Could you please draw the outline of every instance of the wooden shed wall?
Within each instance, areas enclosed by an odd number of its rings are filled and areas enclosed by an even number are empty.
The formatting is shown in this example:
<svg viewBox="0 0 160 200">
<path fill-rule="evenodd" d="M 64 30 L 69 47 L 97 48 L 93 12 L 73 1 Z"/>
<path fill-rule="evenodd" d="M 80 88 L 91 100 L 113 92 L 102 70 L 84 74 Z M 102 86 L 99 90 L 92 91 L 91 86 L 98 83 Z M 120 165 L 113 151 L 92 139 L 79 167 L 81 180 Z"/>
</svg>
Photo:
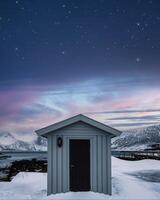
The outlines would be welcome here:
<svg viewBox="0 0 160 200">
<path fill-rule="evenodd" d="M 62 192 L 66 192 L 70 190 L 69 187 L 70 186 L 69 181 L 69 139 L 90 139 L 90 163 L 91 191 L 103 193 L 107 194 L 111 194 L 111 165 L 110 140 L 109 133 L 107 136 L 106 132 L 100 130 L 83 122 L 78 122 L 64 128 L 58 130 L 48 135 L 48 190 L 48 194 L 53 194 Z M 60 135 L 63 140 L 63 147 L 57 147 L 57 139 Z"/>
</svg>

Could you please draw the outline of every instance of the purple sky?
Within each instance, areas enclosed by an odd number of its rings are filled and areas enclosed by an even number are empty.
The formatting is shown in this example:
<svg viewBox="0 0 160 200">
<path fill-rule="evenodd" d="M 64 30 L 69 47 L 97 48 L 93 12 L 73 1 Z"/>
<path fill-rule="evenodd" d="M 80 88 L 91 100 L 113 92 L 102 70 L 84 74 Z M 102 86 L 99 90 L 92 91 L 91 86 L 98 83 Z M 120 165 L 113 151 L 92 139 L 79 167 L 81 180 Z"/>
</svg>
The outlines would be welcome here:
<svg viewBox="0 0 160 200">
<path fill-rule="evenodd" d="M 20 0 L 14 1 L 6 0 L 0 2 L 0 67 L 1 71 L 0 76 L 0 130 L 4 130 L 20 134 L 30 135 L 34 130 L 79 113 L 85 114 L 98 120 L 121 130 L 137 127 L 145 126 L 159 123 L 160 117 L 160 59 L 159 55 L 160 49 L 160 0 L 137 0 L 133 1 L 123 0 L 119 0 L 105 1 L 101 0 L 71 1 L 54 1 L 46 0 L 45 2 L 40 0 Z"/>
</svg>

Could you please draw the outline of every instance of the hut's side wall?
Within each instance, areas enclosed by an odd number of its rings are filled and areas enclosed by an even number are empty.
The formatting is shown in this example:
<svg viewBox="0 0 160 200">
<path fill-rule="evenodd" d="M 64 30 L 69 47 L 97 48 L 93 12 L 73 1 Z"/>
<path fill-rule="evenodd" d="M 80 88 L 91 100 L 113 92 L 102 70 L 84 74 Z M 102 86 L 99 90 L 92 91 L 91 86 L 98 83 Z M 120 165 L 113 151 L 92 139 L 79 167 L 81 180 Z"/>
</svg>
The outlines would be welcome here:
<svg viewBox="0 0 160 200">
<path fill-rule="evenodd" d="M 69 139 L 90 139 L 90 163 L 91 191 L 103 193 L 107 194 L 111 194 L 111 175 L 110 142 L 110 137 L 104 132 L 83 122 L 79 122 L 59 130 L 53 133 L 49 134 L 48 141 L 48 194 L 52 194 L 69 191 L 69 185 L 70 187 L 69 178 Z M 63 140 L 63 146 L 58 148 L 57 143 L 57 138 L 61 136 Z"/>
</svg>

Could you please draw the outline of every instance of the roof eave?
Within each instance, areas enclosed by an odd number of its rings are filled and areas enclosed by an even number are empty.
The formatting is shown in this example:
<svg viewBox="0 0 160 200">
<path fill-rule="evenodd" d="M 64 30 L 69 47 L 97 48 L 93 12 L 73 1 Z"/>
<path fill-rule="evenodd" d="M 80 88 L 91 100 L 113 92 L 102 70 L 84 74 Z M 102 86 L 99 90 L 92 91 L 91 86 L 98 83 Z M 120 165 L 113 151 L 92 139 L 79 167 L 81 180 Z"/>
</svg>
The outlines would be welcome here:
<svg viewBox="0 0 160 200">
<path fill-rule="evenodd" d="M 81 114 L 74 116 L 68 119 L 62 121 L 43 128 L 35 131 L 39 136 L 47 137 L 47 135 L 51 132 L 53 132 L 68 125 L 75 123 L 79 121 L 81 121 L 93 126 L 106 132 L 110 134 L 112 136 L 110 137 L 115 137 L 120 135 L 121 133 L 122 132 L 118 130 L 106 125 L 90 118 Z"/>
</svg>

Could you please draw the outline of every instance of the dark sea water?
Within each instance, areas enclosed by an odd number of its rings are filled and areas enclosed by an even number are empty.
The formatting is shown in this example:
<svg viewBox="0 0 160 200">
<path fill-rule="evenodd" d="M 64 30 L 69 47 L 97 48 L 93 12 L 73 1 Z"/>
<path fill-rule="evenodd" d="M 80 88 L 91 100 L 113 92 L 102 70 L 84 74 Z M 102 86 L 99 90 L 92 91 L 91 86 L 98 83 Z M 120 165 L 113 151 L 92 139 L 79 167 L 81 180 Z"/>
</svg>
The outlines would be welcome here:
<svg viewBox="0 0 160 200">
<path fill-rule="evenodd" d="M 0 181 L 7 181 L 11 179 L 11 175 L 12 176 L 22 170 L 26 170 L 30 171 L 30 166 L 26 166 L 29 165 L 37 165 L 37 162 L 43 169 L 43 164 L 46 163 L 47 163 L 47 152 L 9 152 L 5 151 L 7 152 L 0 152 Z M 33 171 L 37 169 L 38 170 L 36 166 L 35 169 L 32 168 Z M 13 169 L 14 167 L 14 171 L 13 173 Z"/>
</svg>

